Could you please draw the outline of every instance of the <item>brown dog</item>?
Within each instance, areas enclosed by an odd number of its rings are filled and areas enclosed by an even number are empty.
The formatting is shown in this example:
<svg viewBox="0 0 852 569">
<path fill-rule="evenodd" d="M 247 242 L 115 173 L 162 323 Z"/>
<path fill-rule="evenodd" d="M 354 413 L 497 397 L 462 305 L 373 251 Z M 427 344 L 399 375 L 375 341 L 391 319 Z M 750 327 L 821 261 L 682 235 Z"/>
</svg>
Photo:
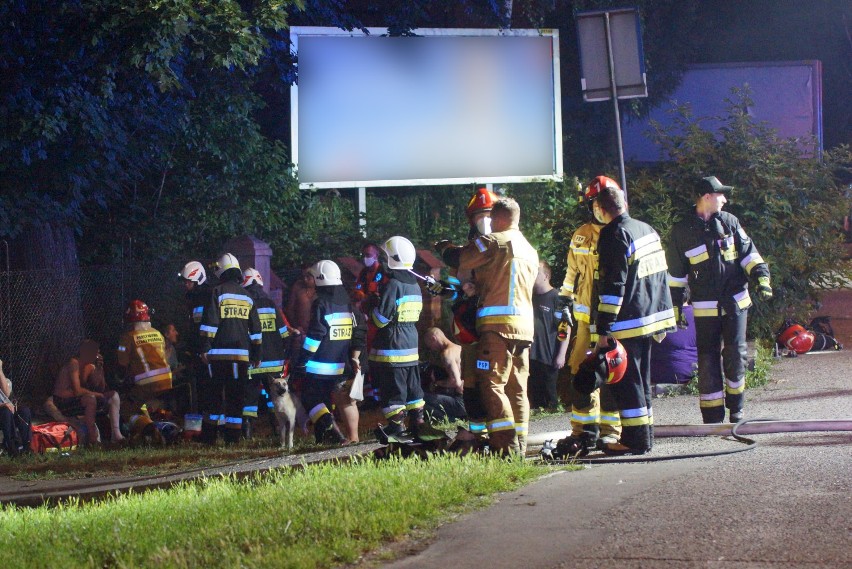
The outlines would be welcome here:
<svg viewBox="0 0 852 569">
<path fill-rule="evenodd" d="M 289 375 L 272 379 L 269 386 L 269 394 L 274 405 L 273 409 L 280 435 L 281 447 L 292 451 L 294 432 L 295 428 L 298 422 L 303 435 L 307 435 L 307 416 L 301 402 L 299 395 L 290 390 Z"/>
</svg>

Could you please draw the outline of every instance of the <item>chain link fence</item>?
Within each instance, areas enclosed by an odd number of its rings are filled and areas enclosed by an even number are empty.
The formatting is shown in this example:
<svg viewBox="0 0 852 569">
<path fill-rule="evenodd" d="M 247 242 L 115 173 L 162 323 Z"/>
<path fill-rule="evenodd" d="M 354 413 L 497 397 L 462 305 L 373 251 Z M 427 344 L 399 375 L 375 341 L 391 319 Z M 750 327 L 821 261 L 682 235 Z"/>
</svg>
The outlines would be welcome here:
<svg viewBox="0 0 852 569">
<path fill-rule="evenodd" d="M 77 271 L 63 272 L 52 270 L 11 271 L 6 267 L 0 269 L 0 354 L 6 375 L 13 381 L 16 397 L 38 406 L 50 394 L 56 374 L 67 359 L 76 354 L 82 338 L 90 338 L 100 343 L 108 372 L 114 368 L 116 347 L 123 329 L 123 312 L 128 302 L 137 297 L 153 308 L 153 325 L 162 331 L 168 323 L 174 323 L 181 332 L 184 326 L 184 290 L 176 278 L 181 262 L 158 260 L 141 265 L 132 263 L 85 267 Z"/>
</svg>

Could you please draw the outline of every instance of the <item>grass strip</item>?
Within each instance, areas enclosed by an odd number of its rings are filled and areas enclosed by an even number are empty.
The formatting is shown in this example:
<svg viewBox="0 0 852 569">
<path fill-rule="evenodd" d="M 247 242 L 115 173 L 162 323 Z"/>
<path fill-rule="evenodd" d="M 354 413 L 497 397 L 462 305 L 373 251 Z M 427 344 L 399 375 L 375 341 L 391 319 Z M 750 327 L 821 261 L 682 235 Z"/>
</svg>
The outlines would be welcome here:
<svg viewBox="0 0 852 569">
<path fill-rule="evenodd" d="M 428 459 L 358 460 L 352 463 L 310 465 L 302 470 L 281 469 L 240 481 L 227 477 L 212 478 L 143 494 L 112 497 L 96 503 L 71 503 L 55 507 L 19 508 L 9 506 L 0 510 L 0 567 L 28 568 L 61 567 L 156 567 L 160 568 L 265 567 L 305 568 L 330 566 L 356 562 L 364 553 L 390 541 L 400 540 L 413 531 L 432 528 L 452 515 L 484 503 L 495 493 L 514 489 L 540 476 L 544 470 L 528 463 L 475 456 L 460 457 L 452 455 Z"/>
</svg>

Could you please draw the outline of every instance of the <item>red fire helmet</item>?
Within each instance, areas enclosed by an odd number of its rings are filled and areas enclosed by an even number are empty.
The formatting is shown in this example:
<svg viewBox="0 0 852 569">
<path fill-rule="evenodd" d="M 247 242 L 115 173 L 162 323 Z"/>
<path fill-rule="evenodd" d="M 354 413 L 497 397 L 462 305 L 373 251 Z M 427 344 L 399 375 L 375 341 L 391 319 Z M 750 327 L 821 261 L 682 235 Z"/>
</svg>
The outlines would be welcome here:
<svg viewBox="0 0 852 569">
<path fill-rule="evenodd" d="M 798 354 L 804 354 L 811 350 L 815 341 L 815 337 L 813 332 L 807 330 L 802 326 L 798 324 L 792 324 L 784 329 L 778 336 L 778 342 L 782 345 Z"/>
<path fill-rule="evenodd" d="M 137 299 L 130 302 L 125 312 L 124 317 L 125 322 L 129 323 L 134 322 L 150 322 L 150 310 L 147 304 L 142 301 Z"/>
</svg>

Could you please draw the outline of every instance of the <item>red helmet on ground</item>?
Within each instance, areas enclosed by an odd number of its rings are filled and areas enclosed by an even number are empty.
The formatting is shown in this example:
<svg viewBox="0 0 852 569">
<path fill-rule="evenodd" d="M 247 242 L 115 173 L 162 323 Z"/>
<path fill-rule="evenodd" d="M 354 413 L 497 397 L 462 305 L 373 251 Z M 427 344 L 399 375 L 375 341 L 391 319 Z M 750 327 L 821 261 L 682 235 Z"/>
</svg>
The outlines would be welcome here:
<svg viewBox="0 0 852 569">
<path fill-rule="evenodd" d="M 620 186 L 612 179 L 606 176 L 595 176 L 585 188 L 581 188 L 580 194 L 578 202 L 582 204 L 584 203 L 590 207 L 593 200 L 597 198 L 599 193 L 604 188 L 611 187 L 621 190 Z"/>
<path fill-rule="evenodd" d="M 466 208 L 466 213 L 469 219 L 475 214 L 485 212 L 490 212 L 497 198 L 495 194 L 484 187 L 482 187 L 477 189 L 476 193 L 471 198 Z"/>
<path fill-rule="evenodd" d="M 784 329 L 778 336 L 778 342 L 782 345 L 798 354 L 804 354 L 811 350 L 815 341 L 815 336 L 812 332 L 807 330 L 802 326 L 798 324 L 791 324 Z"/>
<path fill-rule="evenodd" d="M 125 312 L 124 317 L 125 322 L 129 323 L 134 322 L 150 322 L 150 310 L 147 304 L 140 300 L 132 300 L 129 304 Z"/>
</svg>

